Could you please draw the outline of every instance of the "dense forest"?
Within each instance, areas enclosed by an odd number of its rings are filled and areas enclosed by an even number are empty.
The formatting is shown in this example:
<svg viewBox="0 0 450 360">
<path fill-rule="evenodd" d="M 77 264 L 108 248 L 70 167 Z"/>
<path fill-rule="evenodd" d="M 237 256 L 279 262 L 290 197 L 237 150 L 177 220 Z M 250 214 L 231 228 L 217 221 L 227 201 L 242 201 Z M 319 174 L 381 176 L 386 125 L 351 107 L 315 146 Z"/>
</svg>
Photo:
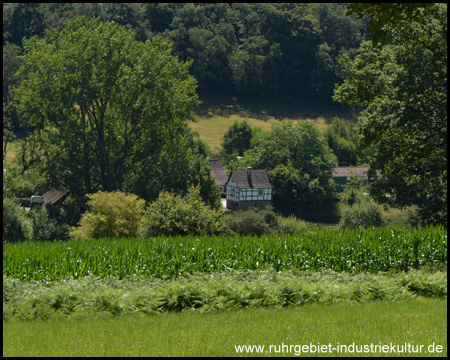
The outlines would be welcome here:
<svg viewBox="0 0 450 360">
<path fill-rule="evenodd" d="M 9 57 L 21 53 L 22 38 L 29 38 L 34 35 L 41 36 L 49 29 L 62 29 L 65 20 L 78 16 L 98 17 L 103 21 L 117 23 L 135 31 L 136 40 L 145 41 L 159 34 L 173 42 L 173 54 L 183 61 L 193 61 L 190 72 L 198 81 L 198 89 L 210 92 L 256 96 L 280 94 L 291 96 L 330 98 L 338 78 L 338 54 L 356 48 L 365 37 L 367 21 L 357 20 L 355 15 L 347 17 L 345 4 L 335 3 L 314 4 L 310 3 L 209 3 L 104 3 L 100 4 L 72 3 L 19 3 L 4 7 L 3 18 L 3 45 L 9 44 Z"/>
<path fill-rule="evenodd" d="M 313 207 L 321 221 L 328 217 L 336 198 L 330 172 L 335 166 L 371 163 L 371 175 L 378 178 L 371 188 L 371 194 L 388 206 L 416 206 L 424 223 L 446 223 L 447 111 L 446 5 L 420 4 L 413 5 L 353 6 L 340 3 L 209 3 L 12 3 L 3 5 L 3 124 L 4 196 L 27 197 L 34 193 L 43 193 L 51 187 L 69 189 L 71 201 L 85 209 L 88 193 L 120 191 L 134 194 L 150 203 L 165 191 L 186 195 L 196 186 L 202 201 L 214 208 L 220 208 L 220 196 L 211 175 L 205 147 L 190 130 L 187 121 L 193 120 L 200 103 L 199 92 L 257 99 L 275 97 L 338 102 L 357 111 L 358 125 L 335 119 L 324 133 L 305 121 L 296 126 L 284 123 L 273 127 L 271 132 L 255 131 L 238 124 L 225 135 L 222 155 L 226 161 L 243 155 L 244 159 L 233 166 L 266 168 L 277 185 L 279 211 L 305 218 L 311 215 Z M 13 143 L 17 161 L 5 164 L 7 149 Z M 248 134 L 243 147 L 235 134 Z"/>
</svg>

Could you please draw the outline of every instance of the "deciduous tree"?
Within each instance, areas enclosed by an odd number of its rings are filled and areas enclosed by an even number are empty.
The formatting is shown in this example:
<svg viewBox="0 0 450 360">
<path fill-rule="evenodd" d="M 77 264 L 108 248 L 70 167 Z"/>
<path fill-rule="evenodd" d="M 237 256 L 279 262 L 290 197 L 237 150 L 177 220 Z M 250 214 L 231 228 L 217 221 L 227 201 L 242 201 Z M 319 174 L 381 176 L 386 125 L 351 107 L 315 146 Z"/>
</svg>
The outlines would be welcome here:
<svg viewBox="0 0 450 360">
<path fill-rule="evenodd" d="M 193 119 L 193 111 L 199 103 L 196 93 L 196 80 L 188 74 L 189 63 L 181 62 L 172 55 L 170 43 L 159 36 L 144 43 L 134 40 L 134 32 L 114 23 L 103 23 L 98 19 L 89 20 L 82 17 L 70 20 L 62 31 L 48 31 L 42 40 L 36 37 L 24 41 L 23 65 L 19 73 L 24 79 L 17 91 L 22 120 L 46 132 L 45 169 L 55 183 L 64 184 L 77 199 L 84 200 L 85 193 L 120 190 L 132 192 L 147 200 L 155 199 L 161 190 L 180 192 L 186 190 L 189 184 L 189 164 L 192 156 L 189 143 L 189 134 L 186 120 Z"/>
<path fill-rule="evenodd" d="M 254 140 L 254 147 L 246 153 L 251 166 L 258 169 L 268 169 L 274 185 L 274 203 L 277 209 L 286 213 L 293 213 L 305 218 L 310 219 L 325 216 L 325 213 L 333 213 L 334 184 L 331 178 L 333 169 L 337 164 L 337 158 L 332 152 L 323 136 L 314 124 L 306 120 L 296 125 L 287 122 L 273 126 L 271 132 L 264 133 Z"/>
<path fill-rule="evenodd" d="M 375 176 L 375 171 L 380 171 L 381 176 L 373 186 L 373 190 L 380 199 L 398 206 L 417 205 L 424 222 L 446 222 L 447 212 L 447 4 L 437 4 L 424 10 L 423 15 L 419 22 L 400 22 L 392 33 L 392 43 L 382 47 L 376 47 L 370 42 L 362 43 L 357 56 L 352 59 L 347 56 L 342 59 L 344 83 L 335 89 L 335 99 L 348 106 L 359 106 L 363 108 L 359 120 L 365 147 L 376 146 L 370 168 L 371 175 Z"/>
</svg>

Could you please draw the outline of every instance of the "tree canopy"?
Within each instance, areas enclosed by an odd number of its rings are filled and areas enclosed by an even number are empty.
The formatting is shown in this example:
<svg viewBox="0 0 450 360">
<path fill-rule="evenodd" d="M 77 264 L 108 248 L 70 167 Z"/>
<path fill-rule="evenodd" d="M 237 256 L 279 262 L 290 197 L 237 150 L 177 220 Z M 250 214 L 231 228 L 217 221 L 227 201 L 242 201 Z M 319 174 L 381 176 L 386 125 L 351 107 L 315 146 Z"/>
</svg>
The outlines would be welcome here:
<svg viewBox="0 0 450 360">
<path fill-rule="evenodd" d="M 24 80 L 16 90 L 16 99 L 20 107 L 22 121 L 30 125 L 41 134 L 41 140 L 45 145 L 45 160 L 43 168 L 56 184 L 64 184 L 77 199 L 84 199 L 84 194 L 99 191 L 129 191 L 147 200 L 155 199 L 161 190 L 180 192 L 186 191 L 191 181 L 190 163 L 193 155 L 190 147 L 189 130 L 185 121 L 194 119 L 193 112 L 198 104 L 196 81 L 189 73 L 190 63 L 181 62 L 171 54 L 172 48 L 168 41 L 158 36 L 144 43 L 134 40 L 135 33 L 115 23 L 81 17 L 68 21 L 61 31 L 49 30 L 43 38 L 33 37 L 24 41 L 24 54 L 20 75 Z"/>
<path fill-rule="evenodd" d="M 305 120 L 297 125 L 287 122 L 272 126 L 271 132 L 263 132 L 253 140 L 253 148 L 246 153 L 250 165 L 255 168 L 268 169 L 274 186 L 274 203 L 277 210 L 287 214 L 295 214 L 306 219 L 319 218 L 317 211 L 333 212 L 334 183 L 331 178 L 333 169 L 337 164 L 336 157 L 328 146 L 324 137 L 315 125 L 309 121 Z"/>
<path fill-rule="evenodd" d="M 367 31 L 368 34 L 374 34 L 372 40 L 374 45 L 377 45 L 383 42 L 388 42 L 391 32 L 404 22 L 419 21 L 423 15 L 422 11 L 426 8 L 434 5 L 434 3 L 351 3 L 347 5 L 348 10 L 347 15 L 357 14 L 358 18 L 361 19 L 365 16 L 369 16 L 371 18 L 370 23 L 371 27 Z"/>
<path fill-rule="evenodd" d="M 339 66 L 337 56 L 341 51 L 356 48 L 363 38 L 366 25 L 364 21 L 357 21 L 356 15 L 346 16 L 346 4 L 336 3 L 317 4 L 305 3 L 124 3 L 13 3 L 4 6 L 3 19 L 3 45 L 9 42 L 22 47 L 23 38 L 27 39 L 35 35 L 42 37 L 46 29 L 62 29 L 66 20 L 79 16 L 98 18 L 105 22 L 113 22 L 134 31 L 134 39 L 144 41 L 160 35 L 174 43 L 172 53 L 184 61 L 194 60 L 189 71 L 198 81 L 200 91 L 251 96 L 283 95 L 320 97 L 329 100 L 332 94 L 334 84 L 338 78 L 336 72 Z"/>
<path fill-rule="evenodd" d="M 372 176 L 378 170 L 381 176 L 373 186 L 374 191 L 380 199 L 399 206 L 404 206 L 414 204 L 418 206 L 424 222 L 446 222 L 447 206 L 447 4 L 438 4 L 425 10 L 419 22 L 404 22 L 398 25 L 392 33 L 392 43 L 382 47 L 376 47 L 370 42 L 363 42 L 355 57 L 346 56 L 342 58 L 344 83 L 336 87 L 335 99 L 349 106 L 359 106 L 363 108 L 359 120 L 365 146 L 376 146 L 376 151 L 370 164 Z"/>
<path fill-rule="evenodd" d="M 245 121 L 241 122 L 235 121 L 224 134 L 222 146 L 227 154 L 231 154 L 236 151 L 240 157 L 243 155 L 244 151 L 250 149 L 252 136 L 252 130 L 249 124 Z"/>
</svg>

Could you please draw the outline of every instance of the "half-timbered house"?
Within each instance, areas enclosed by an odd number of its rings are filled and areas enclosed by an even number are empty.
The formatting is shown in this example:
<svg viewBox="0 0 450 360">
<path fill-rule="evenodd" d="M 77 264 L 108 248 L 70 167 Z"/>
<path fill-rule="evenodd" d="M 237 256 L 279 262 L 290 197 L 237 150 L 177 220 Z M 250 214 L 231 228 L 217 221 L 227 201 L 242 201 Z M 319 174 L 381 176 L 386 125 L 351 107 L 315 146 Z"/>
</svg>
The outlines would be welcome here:
<svg viewBox="0 0 450 360">
<path fill-rule="evenodd" d="M 246 210 L 252 207 L 257 207 L 264 208 L 268 205 L 272 205 L 273 195 L 273 185 L 267 170 L 252 170 L 251 168 L 247 168 L 247 170 L 233 170 L 226 184 L 226 208 L 232 210 Z"/>
</svg>

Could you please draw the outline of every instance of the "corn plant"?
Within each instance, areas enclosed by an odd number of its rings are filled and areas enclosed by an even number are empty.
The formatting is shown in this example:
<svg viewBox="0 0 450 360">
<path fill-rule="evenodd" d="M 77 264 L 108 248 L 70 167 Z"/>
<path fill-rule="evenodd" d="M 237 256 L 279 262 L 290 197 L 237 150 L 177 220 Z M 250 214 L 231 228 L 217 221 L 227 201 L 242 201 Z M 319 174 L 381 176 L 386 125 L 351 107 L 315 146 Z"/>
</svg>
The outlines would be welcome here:
<svg viewBox="0 0 450 360">
<path fill-rule="evenodd" d="M 273 234 L 261 237 L 227 236 L 220 236 L 133 238 L 107 238 L 83 241 L 3 243 L 3 275 L 17 279 L 49 281 L 79 278 L 90 275 L 102 277 L 113 276 L 120 279 L 134 277 L 173 278 L 196 272 L 213 273 L 231 269 L 263 269 L 271 267 L 278 271 L 290 269 L 308 270 L 327 269 L 340 272 L 352 272 L 406 271 L 425 267 L 434 268 L 445 267 L 447 263 L 447 236 L 445 227 L 437 226 L 421 228 L 392 227 L 350 230 L 326 229 L 306 232 L 295 235 L 279 235 Z"/>
</svg>

